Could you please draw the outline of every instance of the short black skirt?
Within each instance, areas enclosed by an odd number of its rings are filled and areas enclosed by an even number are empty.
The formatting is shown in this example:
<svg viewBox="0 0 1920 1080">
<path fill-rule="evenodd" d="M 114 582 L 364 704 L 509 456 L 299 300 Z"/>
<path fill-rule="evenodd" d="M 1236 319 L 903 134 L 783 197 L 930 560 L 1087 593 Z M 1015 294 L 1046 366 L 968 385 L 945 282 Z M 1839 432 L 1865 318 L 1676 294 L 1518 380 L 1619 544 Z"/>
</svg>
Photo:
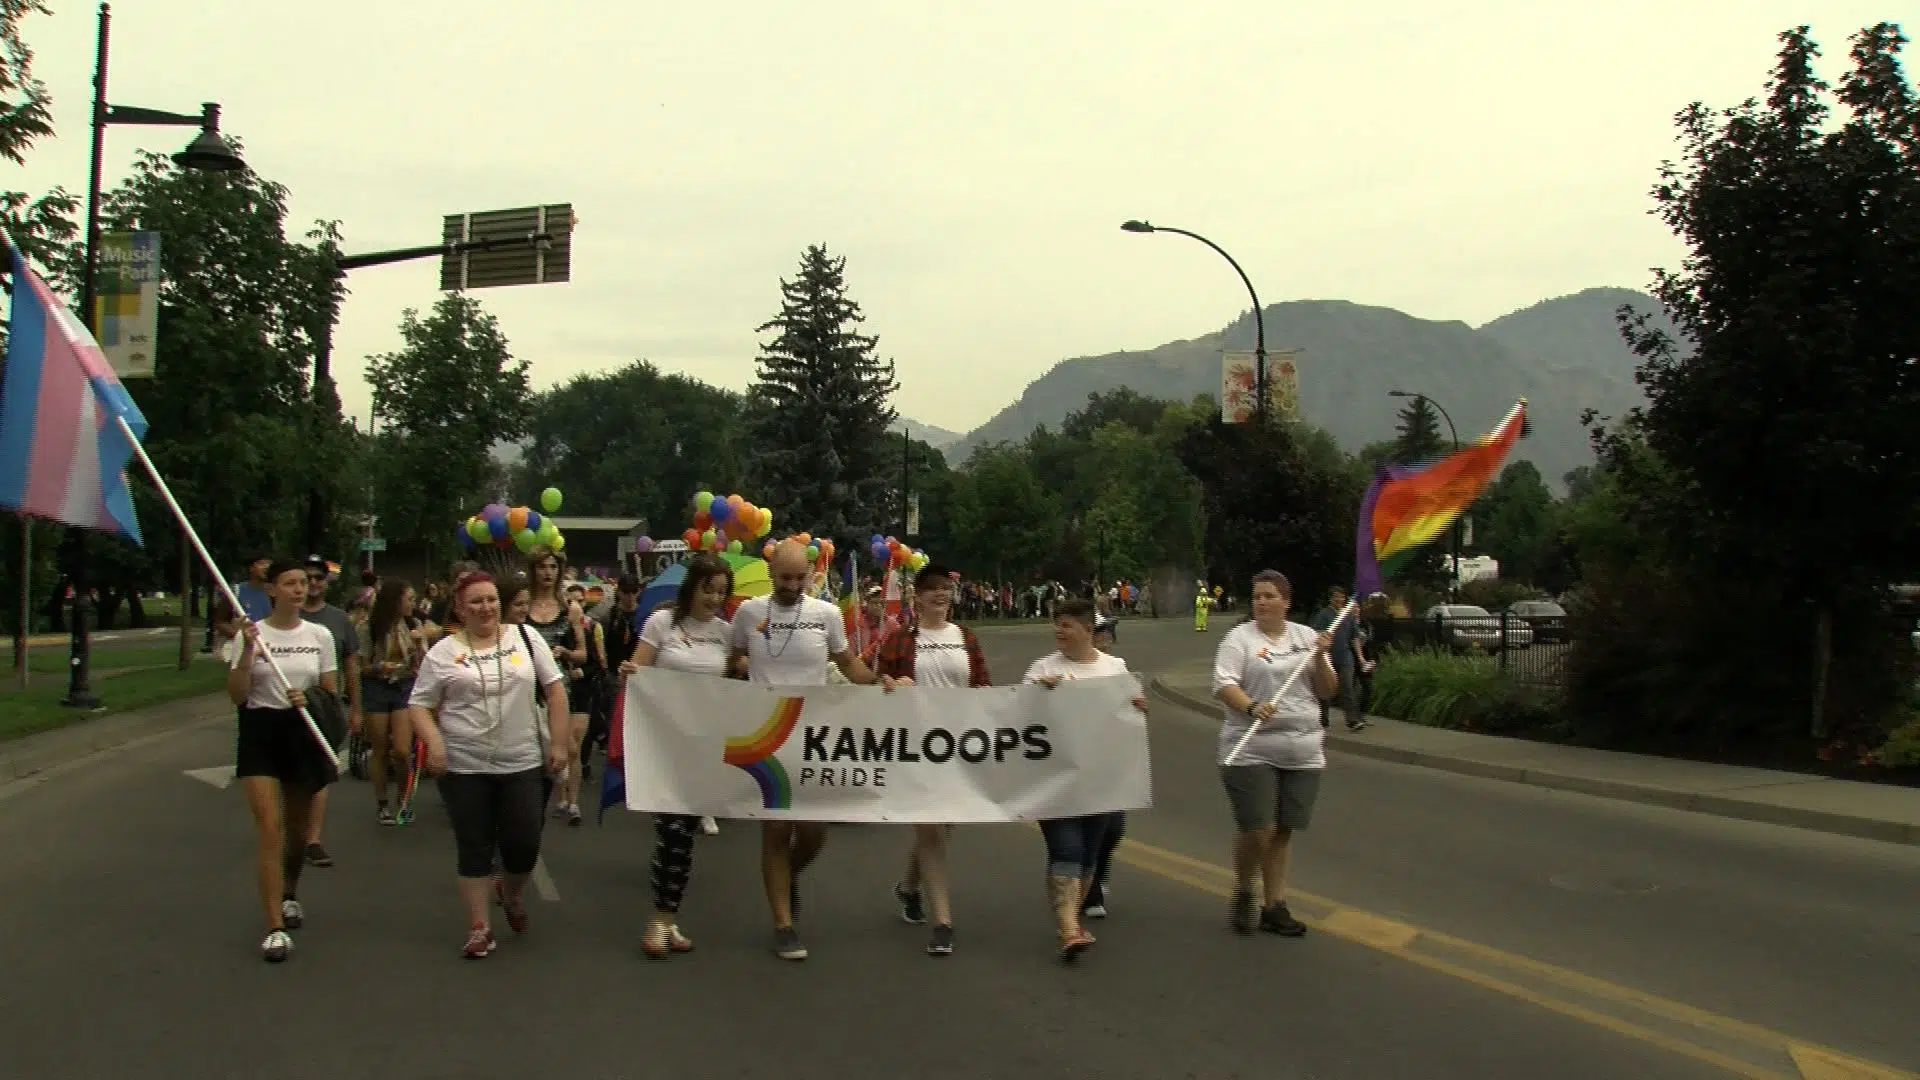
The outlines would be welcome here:
<svg viewBox="0 0 1920 1080">
<path fill-rule="evenodd" d="M 307 790 L 318 790 L 332 783 L 337 777 L 332 763 L 312 735 L 298 710 L 257 708 L 243 706 L 238 709 L 238 729 L 236 741 L 236 778 L 255 776 L 276 778 L 283 786 Z"/>
</svg>

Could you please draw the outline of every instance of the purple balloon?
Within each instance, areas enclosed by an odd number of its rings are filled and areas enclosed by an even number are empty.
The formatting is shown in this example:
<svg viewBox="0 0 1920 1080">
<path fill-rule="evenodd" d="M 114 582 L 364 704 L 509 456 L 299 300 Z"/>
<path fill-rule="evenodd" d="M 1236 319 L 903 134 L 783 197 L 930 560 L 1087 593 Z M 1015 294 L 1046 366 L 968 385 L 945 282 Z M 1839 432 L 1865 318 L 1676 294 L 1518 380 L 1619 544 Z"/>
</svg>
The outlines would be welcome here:
<svg viewBox="0 0 1920 1080">
<path fill-rule="evenodd" d="M 650 537 L 643 535 L 636 540 L 635 545 L 636 551 L 640 553 L 645 553 L 651 550 L 654 542 Z"/>
</svg>

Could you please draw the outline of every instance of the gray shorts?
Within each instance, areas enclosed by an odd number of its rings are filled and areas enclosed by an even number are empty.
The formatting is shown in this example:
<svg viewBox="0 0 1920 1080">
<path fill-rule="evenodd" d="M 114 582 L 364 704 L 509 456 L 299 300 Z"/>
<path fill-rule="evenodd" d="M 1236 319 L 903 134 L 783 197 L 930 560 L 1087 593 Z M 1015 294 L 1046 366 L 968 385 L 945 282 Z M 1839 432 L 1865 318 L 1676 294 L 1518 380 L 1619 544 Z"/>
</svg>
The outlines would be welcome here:
<svg viewBox="0 0 1920 1080">
<path fill-rule="evenodd" d="M 1322 769 L 1282 769 L 1266 764 L 1220 766 L 1221 777 L 1230 802 L 1237 830 L 1244 833 L 1264 830 L 1277 824 L 1291 831 L 1300 831 L 1309 827 L 1320 786 Z"/>
</svg>

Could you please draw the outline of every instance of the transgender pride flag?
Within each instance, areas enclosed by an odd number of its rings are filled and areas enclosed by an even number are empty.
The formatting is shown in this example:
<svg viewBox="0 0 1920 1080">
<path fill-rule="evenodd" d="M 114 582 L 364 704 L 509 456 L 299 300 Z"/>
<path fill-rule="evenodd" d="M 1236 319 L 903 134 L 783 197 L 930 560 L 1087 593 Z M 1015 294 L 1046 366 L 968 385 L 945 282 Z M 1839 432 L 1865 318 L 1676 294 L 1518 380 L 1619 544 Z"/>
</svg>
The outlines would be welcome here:
<svg viewBox="0 0 1920 1080">
<path fill-rule="evenodd" d="M 2 231 L 0 237 L 10 256 L 13 286 L 4 382 L 0 384 L 0 506 L 75 526 L 123 536 L 139 544 L 142 538 L 124 472 L 135 447 L 116 419 L 124 419 L 135 440 L 145 435 L 147 422 L 110 367 L 94 339 L 38 275 Z"/>
</svg>

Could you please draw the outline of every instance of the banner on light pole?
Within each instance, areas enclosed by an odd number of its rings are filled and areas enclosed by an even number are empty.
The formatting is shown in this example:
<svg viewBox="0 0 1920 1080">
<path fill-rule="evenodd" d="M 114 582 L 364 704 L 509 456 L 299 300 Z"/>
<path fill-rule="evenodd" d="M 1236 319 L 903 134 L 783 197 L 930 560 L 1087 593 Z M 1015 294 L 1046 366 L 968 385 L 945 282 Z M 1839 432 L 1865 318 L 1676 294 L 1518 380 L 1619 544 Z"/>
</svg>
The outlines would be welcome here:
<svg viewBox="0 0 1920 1080">
<path fill-rule="evenodd" d="M 154 377 L 160 271 L 161 233 L 140 232 L 107 233 L 100 235 L 96 276 L 94 326 L 98 333 L 98 342 L 114 373 L 121 379 Z"/>
<path fill-rule="evenodd" d="M 1251 422 L 1258 411 L 1255 390 L 1257 365 L 1255 352 L 1251 350 L 1223 351 L 1220 399 L 1222 422 L 1231 424 Z M 1298 374 L 1296 360 L 1302 349 L 1269 351 L 1266 362 L 1268 411 L 1273 415 L 1288 421 L 1298 421 Z"/>
</svg>

